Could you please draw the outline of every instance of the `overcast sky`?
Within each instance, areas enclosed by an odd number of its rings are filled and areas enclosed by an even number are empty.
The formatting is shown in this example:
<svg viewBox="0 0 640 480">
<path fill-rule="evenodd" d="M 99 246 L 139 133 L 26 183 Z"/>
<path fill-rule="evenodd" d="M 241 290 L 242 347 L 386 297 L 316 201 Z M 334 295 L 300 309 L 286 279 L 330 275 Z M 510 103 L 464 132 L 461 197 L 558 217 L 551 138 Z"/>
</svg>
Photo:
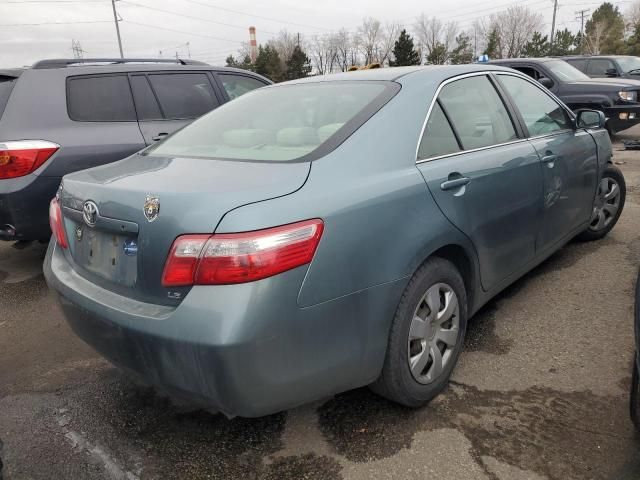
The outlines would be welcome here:
<svg viewBox="0 0 640 480">
<path fill-rule="evenodd" d="M 551 28 L 553 0 L 445 0 L 398 0 L 394 1 L 356 0 L 226 0 L 120 0 L 115 4 L 122 19 L 120 26 L 125 56 L 140 57 L 175 56 L 175 52 L 184 57 L 188 56 L 214 64 L 223 64 L 227 54 L 236 53 L 242 42 L 248 41 L 248 27 L 253 24 L 257 29 L 258 43 L 265 42 L 283 28 L 307 37 L 329 32 L 344 27 L 354 32 L 364 16 L 373 16 L 383 23 L 392 21 L 401 23 L 410 31 L 419 13 L 438 16 L 444 21 L 457 21 L 461 28 L 468 28 L 475 19 L 497 12 L 515 4 L 526 6 L 544 15 L 546 34 Z M 0 68 L 28 65 L 39 59 L 58 57 L 72 57 L 72 39 L 80 41 L 85 57 L 118 56 L 117 41 L 110 0 L 0 0 Z M 585 0 L 560 0 L 557 21 L 558 27 L 579 31 L 580 22 L 575 20 L 576 11 L 585 8 L 595 9 L 602 2 Z M 631 0 L 614 2 L 624 11 Z"/>
</svg>

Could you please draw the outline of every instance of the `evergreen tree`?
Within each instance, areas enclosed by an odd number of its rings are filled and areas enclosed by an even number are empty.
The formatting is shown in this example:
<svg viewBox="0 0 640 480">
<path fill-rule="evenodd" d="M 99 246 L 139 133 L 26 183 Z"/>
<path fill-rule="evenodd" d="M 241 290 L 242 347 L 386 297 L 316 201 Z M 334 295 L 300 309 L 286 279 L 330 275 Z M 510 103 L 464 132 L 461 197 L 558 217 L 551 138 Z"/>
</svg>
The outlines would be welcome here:
<svg viewBox="0 0 640 480">
<path fill-rule="evenodd" d="M 640 56 L 640 22 L 633 27 L 632 33 L 627 40 L 626 50 L 626 54 L 636 56 Z"/>
<path fill-rule="evenodd" d="M 485 51 L 482 53 L 489 56 L 489 60 L 499 58 L 500 54 L 500 44 L 499 31 L 497 27 L 494 27 L 490 32 L 487 41 L 487 45 Z"/>
<path fill-rule="evenodd" d="M 309 58 L 299 45 L 296 45 L 290 57 L 286 63 L 286 78 L 289 80 L 306 77 L 311 73 L 311 64 Z"/>
<path fill-rule="evenodd" d="M 450 56 L 450 60 L 452 64 L 467 64 L 473 62 L 473 49 L 471 44 L 470 37 L 462 33 L 456 37 L 456 47 L 451 51 Z"/>
<path fill-rule="evenodd" d="M 226 59 L 226 66 L 231 67 L 238 68 L 246 70 L 254 71 L 254 66 L 248 54 L 245 56 L 242 62 L 239 62 L 233 55 L 229 55 Z"/>
<path fill-rule="evenodd" d="M 281 62 L 277 50 L 268 44 L 264 47 L 260 44 L 255 64 L 255 72 L 265 76 L 276 82 L 282 81 L 284 78 Z"/>
<path fill-rule="evenodd" d="M 624 34 L 625 26 L 624 19 L 618 7 L 608 2 L 605 2 L 593 12 L 591 19 L 588 20 L 585 26 L 585 30 L 586 44 L 591 54 L 616 54 L 625 53 Z"/>
<path fill-rule="evenodd" d="M 401 66 L 420 65 L 420 54 L 415 49 L 412 37 L 407 33 L 406 29 L 403 29 L 395 43 L 393 51 L 394 60 L 389 62 L 390 66 Z"/>
<path fill-rule="evenodd" d="M 427 64 L 434 64 L 438 65 L 441 64 L 445 64 L 448 57 L 448 53 L 447 49 L 445 45 L 439 42 L 437 42 L 435 46 L 427 56 Z"/>
<path fill-rule="evenodd" d="M 531 40 L 526 43 L 521 54 L 525 57 L 542 57 L 548 55 L 549 49 L 549 44 L 547 35 L 543 36 L 540 32 L 535 31 L 532 36 Z"/>
<path fill-rule="evenodd" d="M 570 55 L 576 51 L 577 44 L 577 40 L 575 35 L 570 32 L 566 27 L 564 30 L 558 30 L 556 33 L 553 45 L 553 50 L 552 55 Z"/>
</svg>

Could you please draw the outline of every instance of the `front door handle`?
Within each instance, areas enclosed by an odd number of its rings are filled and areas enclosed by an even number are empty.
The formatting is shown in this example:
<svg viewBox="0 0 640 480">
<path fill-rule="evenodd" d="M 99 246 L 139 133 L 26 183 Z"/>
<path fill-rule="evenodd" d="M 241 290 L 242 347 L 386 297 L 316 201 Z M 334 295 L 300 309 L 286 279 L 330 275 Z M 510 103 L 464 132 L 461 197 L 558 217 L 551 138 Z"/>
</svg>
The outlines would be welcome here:
<svg viewBox="0 0 640 480">
<path fill-rule="evenodd" d="M 157 136 L 153 137 L 152 138 L 153 141 L 158 141 L 162 139 L 163 138 L 169 134 L 166 132 L 160 132 L 162 133 L 158 133 Z"/>
<path fill-rule="evenodd" d="M 464 186 L 468 184 L 471 180 L 470 178 L 466 177 L 459 177 L 454 179 L 446 181 L 441 184 L 441 189 L 445 191 L 448 190 L 453 190 Z"/>
<path fill-rule="evenodd" d="M 541 158 L 542 163 L 550 163 L 555 162 L 558 158 L 558 156 L 554 154 L 549 154 Z"/>
</svg>

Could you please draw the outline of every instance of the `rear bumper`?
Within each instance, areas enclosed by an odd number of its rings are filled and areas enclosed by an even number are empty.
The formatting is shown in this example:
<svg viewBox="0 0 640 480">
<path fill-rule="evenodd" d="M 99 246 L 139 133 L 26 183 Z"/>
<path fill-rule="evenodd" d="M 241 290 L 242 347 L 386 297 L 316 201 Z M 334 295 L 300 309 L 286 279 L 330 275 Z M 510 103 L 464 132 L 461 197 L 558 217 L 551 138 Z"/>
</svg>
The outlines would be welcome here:
<svg viewBox="0 0 640 480">
<path fill-rule="evenodd" d="M 369 383 L 379 375 L 384 358 L 389 326 L 406 280 L 390 283 L 307 308 L 297 307 L 297 296 L 307 269 L 301 268 L 251 284 L 209 287 L 194 287 L 178 307 L 166 307 L 141 303 L 102 289 L 82 278 L 70 267 L 63 252 L 51 241 L 45 262 L 45 276 L 50 287 L 58 293 L 61 306 L 74 332 L 114 364 L 134 372 L 148 382 L 170 393 L 232 416 L 256 417 L 286 409 Z"/>
<path fill-rule="evenodd" d="M 61 178 L 37 176 L 33 174 L 13 179 L 0 179 L 0 240 L 40 240 L 49 238 L 51 234 L 49 227 L 48 214 L 48 208 L 49 202 L 56 192 L 60 183 Z"/>
</svg>

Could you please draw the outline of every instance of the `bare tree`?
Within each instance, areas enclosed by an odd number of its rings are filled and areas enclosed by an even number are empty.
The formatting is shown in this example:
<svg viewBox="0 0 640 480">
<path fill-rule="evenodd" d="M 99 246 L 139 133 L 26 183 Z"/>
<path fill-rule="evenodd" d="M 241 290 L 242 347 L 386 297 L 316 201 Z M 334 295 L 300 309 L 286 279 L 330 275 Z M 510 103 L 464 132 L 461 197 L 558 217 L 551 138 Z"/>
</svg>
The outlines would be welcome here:
<svg viewBox="0 0 640 480">
<path fill-rule="evenodd" d="M 421 49 L 427 57 L 438 56 L 442 61 L 446 61 L 450 52 L 455 44 L 455 39 L 459 30 L 457 22 L 447 22 L 446 24 L 436 17 L 428 17 L 423 13 L 416 19 L 416 32 Z"/>
<path fill-rule="evenodd" d="M 299 43 L 299 34 L 292 33 L 286 30 L 282 30 L 273 38 L 268 42 L 275 48 L 279 55 L 281 59 L 285 62 L 290 58 L 295 48 Z"/>
<path fill-rule="evenodd" d="M 534 31 L 540 31 L 543 25 L 543 18 L 541 14 L 533 12 L 529 8 L 521 6 L 513 6 L 501 12 L 490 15 L 488 23 L 483 23 L 485 42 L 490 32 L 495 31 L 499 32 L 498 51 L 499 58 L 509 58 L 518 57 L 521 53 L 524 46 L 532 38 Z"/>
<path fill-rule="evenodd" d="M 601 21 L 596 23 L 595 23 L 593 31 L 591 35 L 585 36 L 585 44 L 588 54 L 595 55 L 600 54 L 601 48 L 601 44 L 606 35 L 606 28 L 607 26 L 605 21 Z"/>
<path fill-rule="evenodd" d="M 378 61 L 382 64 L 388 63 L 391 58 L 395 43 L 399 35 L 401 28 L 400 24 L 396 23 L 387 23 L 381 36 L 378 49 Z"/>
<path fill-rule="evenodd" d="M 380 21 L 371 17 L 369 17 L 364 19 L 358 30 L 358 34 L 360 39 L 360 45 L 364 58 L 365 65 L 379 61 L 379 45 L 383 33 Z"/>
<path fill-rule="evenodd" d="M 334 39 L 329 35 L 324 35 L 320 36 L 314 36 L 308 44 L 308 52 L 315 70 L 320 75 L 331 73 L 336 66 L 337 58 L 336 48 Z"/>
</svg>

